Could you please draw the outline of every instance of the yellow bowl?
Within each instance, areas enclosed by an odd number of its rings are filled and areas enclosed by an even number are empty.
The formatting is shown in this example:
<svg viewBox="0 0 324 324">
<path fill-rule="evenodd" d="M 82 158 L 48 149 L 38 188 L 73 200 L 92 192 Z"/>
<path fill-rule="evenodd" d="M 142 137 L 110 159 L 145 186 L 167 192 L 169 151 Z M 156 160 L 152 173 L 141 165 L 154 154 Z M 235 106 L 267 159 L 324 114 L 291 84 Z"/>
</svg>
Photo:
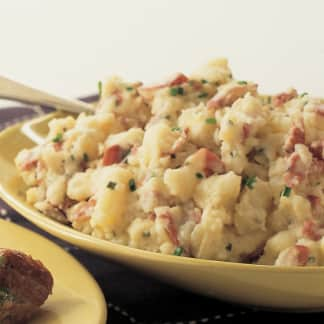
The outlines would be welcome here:
<svg viewBox="0 0 324 324">
<path fill-rule="evenodd" d="M 29 125 L 18 124 L 3 131 L 0 135 L 0 196 L 11 206 L 36 225 L 50 233 L 62 239 L 92 252 L 117 261 L 129 266 L 136 268 L 170 283 L 201 294 L 233 302 L 270 308 L 295 311 L 318 311 L 324 309 L 324 267 L 285 267 L 263 266 L 213 261 L 167 255 L 144 251 L 104 241 L 79 232 L 67 226 L 61 224 L 43 215 L 25 202 L 25 187 L 16 170 L 13 159 L 20 150 L 35 145 L 29 137 L 31 131 L 42 136 L 47 132 L 47 122 L 57 114 L 52 114 L 39 118 Z"/>
</svg>

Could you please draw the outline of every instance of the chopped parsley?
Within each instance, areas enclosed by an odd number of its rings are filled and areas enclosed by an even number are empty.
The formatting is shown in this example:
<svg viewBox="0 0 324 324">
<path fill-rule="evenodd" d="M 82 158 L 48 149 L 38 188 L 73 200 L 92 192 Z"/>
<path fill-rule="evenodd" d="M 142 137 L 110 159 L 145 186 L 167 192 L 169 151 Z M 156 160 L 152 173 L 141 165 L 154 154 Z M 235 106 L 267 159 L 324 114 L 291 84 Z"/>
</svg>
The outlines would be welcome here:
<svg viewBox="0 0 324 324">
<path fill-rule="evenodd" d="M 315 263 L 316 262 L 316 258 L 313 256 L 309 256 L 308 259 L 308 263 Z"/>
<path fill-rule="evenodd" d="M 250 176 L 245 176 L 242 181 L 243 188 L 245 186 L 246 186 L 250 189 L 253 189 L 254 188 L 254 184 L 256 181 L 256 176 L 248 177 Z"/>
<path fill-rule="evenodd" d="M 232 249 L 232 243 L 228 243 L 225 247 L 225 248 L 227 251 L 231 251 Z"/>
<path fill-rule="evenodd" d="M 142 234 L 142 236 L 146 238 L 151 236 L 151 233 L 148 231 L 144 231 Z"/>
<path fill-rule="evenodd" d="M 282 196 L 289 197 L 291 192 L 291 188 L 286 186 L 285 186 L 281 194 Z"/>
<path fill-rule="evenodd" d="M 100 98 L 102 94 L 102 81 L 98 81 L 98 85 L 97 83 L 98 89 L 98 94 Z"/>
<path fill-rule="evenodd" d="M 4 266 L 6 262 L 6 257 L 4 256 L 0 256 L 0 267 Z"/>
<path fill-rule="evenodd" d="M 204 84 L 208 83 L 209 82 L 205 79 L 201 79 L 201 83 Z"/>
<path fill-rule="evenodd" d="M 72 154 L 71 153 L 70 157 L 73 162 L 75 160 L 75 156 Z"/>
<path fill-rule="evenodd" d="M 117 184 L 115 183 L 117 182 L 109 181 L 107 185 L 107 188 L 112 189 L 110 190 L 114 190 Z"/>
<path fill-rule="evenodd" d="M 172 153 L 170 155 L 171 159 L 176 159 L 176 154 Z"/>
<path fill-rule="evenodd" d="M 61 142 L 63 138 L 63 134 L 62 133 L 58 133 L 52 140 L 53 142 L 57 143 Z"/>
<path fill-rule="evenodd" d="M 204 92 L 202 94 L 201 92 L 198 96 L 198 98 L 204 98 L 208 97 L 208 93 Z"/>
<path fill-rule="evenodd" d="M 172 126 L 171 131 L 181 131 L 181 128 L 179 127 L 173 127 Z"/>
<path fill-rule="evenodd" d="M 216 119 L 214 118 L 208 118 L 204 121 L 208 124 L 216 124 Z"/>
<path fill-rule="evenodd" d="M 267 100 L 268 104 L 271 104 L 272 100 L 272 97 L 270 96 L 268 96 Z"/>
<path fill-rule="evenodd" d="M 0 287 L 0 305 L 1 305 L 6 302 L 14 301 L 14 296 L 11 294 L 10 294 L 8 289 L 4 287 Z"/>
<path fill-rule="evenodd" d="M 232 120 L 228 120 L 228 124 L 232 126 L 234 125 L 234 122 Z"/>
<path fill-rule="evenodd" d="M 171 88 L 170 88 L 169 92 L 171 96 L 184 95 L 184 89 L 181 87 L 173 87 Z"/>
<path fill-rule="evenodd" d="M 180 247 L 178 247 L 175 249 L 173 254 L 177 256 L 181 256 L 183 254 L 184 250 L 183 248 L 179 246 Z"/>
<path fill-rule="evenodd" d="M 83 156 L 83 160 L 84 162 L 88 162 L 89 161 L 89 157 L 87 153 L 84 153 Z"/>
<path fill-rule="evenodd" d="M 246 85 L 247 83 L 247 81 L 245 81 L 242 80 L 237 82 L 239 85 Z"/>
<path fill-rule="evenodd" d="M 133 192 L 136 190 L 136 184 L 134 179 L 130 179 L 128 185 L 129 183 L 129 189 L 132 193 Z"/>
<path fill-rule="evenodd" d="M 300 96 L 301 98 L 308 95 L 308 93 L 306 92 L 302 93 Z"/>
<path fill-rule="evenodd" d="M 202 173 L 198 172 L 195 174 L 198 179 L 202 179 L 204 177 Z"/>
<path fill-rule="evenodd" d="M 129 86 L 127 86 L 126 89 L 128 91 L 132 91 L 133 89 L 133 87 Z"/>
</svg>

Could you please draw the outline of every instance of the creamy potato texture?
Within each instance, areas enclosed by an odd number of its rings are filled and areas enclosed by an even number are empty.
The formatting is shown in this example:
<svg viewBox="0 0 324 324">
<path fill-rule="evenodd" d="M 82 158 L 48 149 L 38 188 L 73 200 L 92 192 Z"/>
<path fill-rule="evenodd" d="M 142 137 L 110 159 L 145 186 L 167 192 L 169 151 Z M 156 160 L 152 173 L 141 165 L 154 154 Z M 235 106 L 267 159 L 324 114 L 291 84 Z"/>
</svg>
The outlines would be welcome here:
<svg viewBox="0 0 324 324">
<path fill-rule="evenodd" d="M 77 118 L 69 117 L 52 120 L 49 124 L 50 131 L 44 144 L 19 152 L 15 163 L 28 187 L 26 200 L 44 214 L 87 234 L 117 243 L 156 252 L 216 260 L 274 265 L 313 266 L 324 265 L 324 201 L 323 196 L 324 176 L 324 106 L 321 101 L 306 94 L 299 94 L 293 89 L 271 96 L 260 95 L 254 82 L 234 79 L 225 59 L 218 59 L 210 62 L 190 76 L 178 73 L 157 85 L 144 85 L 139 82 L 131 83 L 115 77 L 104 84 L 93 115 L 80 114 Z"/>
</svg>

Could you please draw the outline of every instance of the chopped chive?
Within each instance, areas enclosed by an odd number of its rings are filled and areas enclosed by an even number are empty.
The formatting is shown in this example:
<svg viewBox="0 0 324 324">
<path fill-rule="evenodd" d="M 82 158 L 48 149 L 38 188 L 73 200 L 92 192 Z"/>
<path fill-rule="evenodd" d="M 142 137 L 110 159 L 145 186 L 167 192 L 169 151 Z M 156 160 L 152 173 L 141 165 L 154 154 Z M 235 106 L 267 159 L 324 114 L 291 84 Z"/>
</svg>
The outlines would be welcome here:
<svg viewBox="0 0 324 324">
<path fill-rule="evenodd" d="M 204 98 L 208 97 L 208 93 L 203 92 L 202 94 L 201 92 L 198 96 L 198 98 Z"/>
<path fill-rule="evenodd" d="M 234 122 L 232 120 L 228 120 L 228 124 L 232 126 L 234 125 Z"/>
<path fill-rule="evenodd" d="M 133 89 L 134 88 L 129 86 L 127 87 L 126 88 L 127 91 L 132 91 Z"/>
<path fill-rule="evenodd" d="M 142 236 L 146 238 L 149 237 L 150 237 L 151 233 L 148 231 L 144 231 L 142 234 Z"/>
<path fill-rule="evenodd" d="M 268 96 L 268 101 L 267 99 L 268 104 L 271 104 L 272 100 L 272 97 L 270 96 Z"/>
<path fill-rule="evenodd" d="M 208 83 L 209 82 L 205 79 L 201 79 L 201 83 L 204 84 Z"/>
<path fill-rule="evenodd" d="M 301 98 L 308 95 L 308 93 L 307 92 L 303 92 L 300 96 Z"/>
<path fill-rule="evenodd" d="M 75 157 L 72 153 L 70 157 L 73 162 L 75 159 Z"/>
<path fill-rule="evenodd" d="M 214 118 L 208 118 L 204 121 L 208 124 L 216 124 L 216 119 Z"/>
<path fill-rule="evenodd" d="M 256 181 L 256 176 L 249 177 L 247 176 L 243 178 L 242 183 L 243 187 L 246 186 L 250 189 L 253 189 L 254 188 L 254 184 Z"/>
<path fill-rule="evenodd" d="M 181 128 L 179 127 L 173 127 L 172 126 L 171 131 L 181 131 Z"/>
<path fill-rule="evenodd" d="M 247 81 L 246 81 L 240 80 L 242 81 L 238 81 L 236 82 L 240 85 L 246 85 L 247 83 Z"/>
<path fill-rule="evenodd" d="M 129 182 L 129 188 L 131 192 L 134 192 L 136 189 L 136 184 L 134 179 L 130 179 Z"/>
<path fill-rule="evenodd" d="M 170 155 L 171 159 L 176 159 L 176 154 L 172 153 Z"/>
<path fill-rule="evenodd" d="M 100 98 L 102 94 L 102 81 L 98 81 L 98 85 L 97 83 L 98 89 L 98 94 Z"/>
<path fill-rule="evenodd" d="M 233 74 L 231 72 L 228 76 L 229 78 L 233 78 Z"/>
<path fill-rule="evenodd" d="M 107 188 L 112 189 L 110 190 L 114 190 L 117 184 L 115 183 L 117 182 L 109 181 L 107 185 Z"/>
<path fill-rule="evenodd" d="M 173 254 L 177 256 L 181 256 L 184 251 L 185 250 L 181 247 L 178 247 L 175 249 Z"/>
<path fill-rule="evenodd" d="M 63 138 L 63 134 L 62 133 L 58 133 L 52 140 L 53 142 L 57 143 L 61 142 Z"/>
<path fill-rule="evenodd" d="M 87 153 L 84 153 L 83 156 L 83 160 L 84 162 L 88 162 L 89 161 L 89 157 Z"/>
<path fill-rule="evenodd" d="M 285 186 L 281 194 L 282 196 L 289 197 L 291 192 L 291 188 L 286 186 Z"/>
<path fill-rule="evenodd" d="M 202 179 L 204 177 L 202 173 L 198 172 L 195 174 L 198 179 Z"/>
<path fill-rule="evenodd" d="M 171 96 L 184 95 L 184 89 L 181 87 L 172 87 L 174 88 L 170 88 L 169 92 Z"/>
<path fill-rule="evenodd" d="M 225 248 L 227 251 L 231 251 L 232 249 L 232 243 L 228 243 L 225 247 Z"/>
</svg>

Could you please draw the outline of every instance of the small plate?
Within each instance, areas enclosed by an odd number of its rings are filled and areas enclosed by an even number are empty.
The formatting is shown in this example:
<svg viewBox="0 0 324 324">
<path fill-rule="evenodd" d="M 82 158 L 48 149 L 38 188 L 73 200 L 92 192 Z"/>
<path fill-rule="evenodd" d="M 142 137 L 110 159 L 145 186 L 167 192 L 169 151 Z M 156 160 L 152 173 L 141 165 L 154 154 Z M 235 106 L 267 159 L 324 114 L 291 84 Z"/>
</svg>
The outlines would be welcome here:
<svg viewBox="0 0 324 324">
<path fill-rule="evenodd" d="M 85 249 L 141 270 L 170 283 L 201 294 L 233 302 L 280 310 L 297 311 L 318 311 L 324 309 L 324 267 L 284 267 L 234 263 L 165 255 L 132 248 L 116 244 L 81 233 L 68 226 L 63 225 L 47 217 L 28 204 L 25 199 L 25 187 L 13 162 L 19 150 L 36 145 L 30 138 L 34 136 L 34 141 L 46 135 L 48 121 L 59 115 L 55 113 L 41 117 L 30 122 L 15 125 L 3 131 L 0 135 L 0 197 L 25 217 L 44 230 L 60 238 Z"/>
<path fill-rule="evenodd" d="M 22 227 L 0 219 L 0 246 L 4 248 L 17 249 L 41 261 L 49 270 L 52 274 L 54 281 L 53 294 L 51 294 L 45 303 L 35 314 L 29 324 L 47 324 L 80 323 L 102 324 L 106 323 L 107 313 L 105 299 L 99 287 L 93 278 L 83 266 L 70 255 L 61 248 L 50 241 L 35 233 Z"/>
</svg>

